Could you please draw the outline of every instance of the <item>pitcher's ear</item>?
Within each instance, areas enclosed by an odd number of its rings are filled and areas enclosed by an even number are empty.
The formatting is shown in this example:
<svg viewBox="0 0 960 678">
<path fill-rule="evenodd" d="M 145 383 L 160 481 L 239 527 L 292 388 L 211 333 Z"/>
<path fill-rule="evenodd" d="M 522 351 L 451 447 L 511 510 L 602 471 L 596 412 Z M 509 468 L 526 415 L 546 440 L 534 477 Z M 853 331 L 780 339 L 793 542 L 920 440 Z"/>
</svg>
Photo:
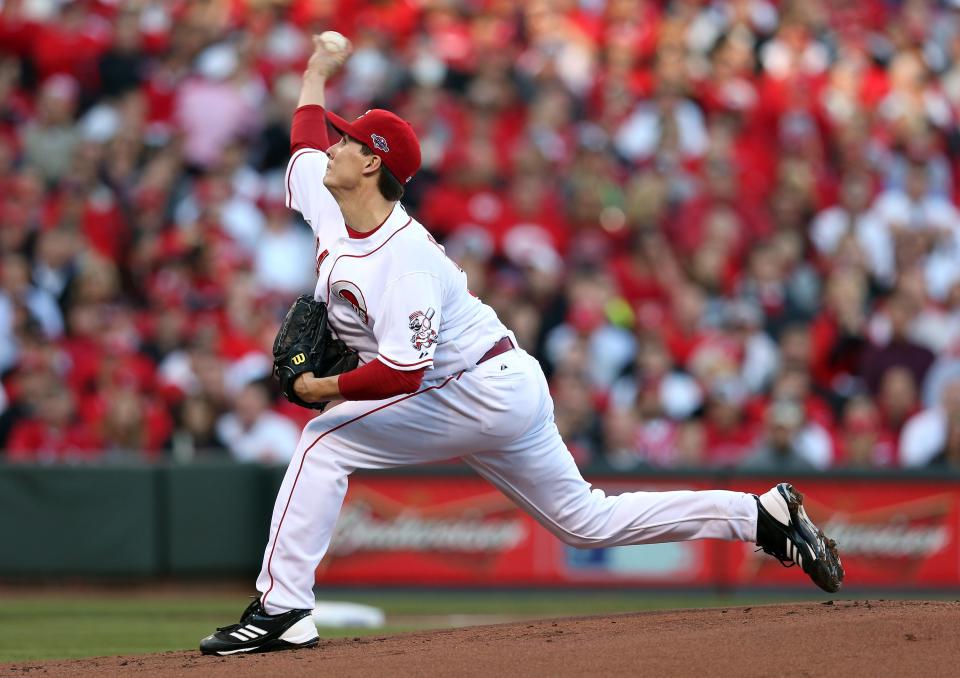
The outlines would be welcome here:
<svg viewBox="0 0 960 678">
<path fill-rule="evenodd" d="M 382 167 L 382 159 L 377 155 L 372 153 L 369 155 L 364 155 L 365 162 L 362 171 L 364 175 L 368 175 L 376 173 Z"/>
</svg>

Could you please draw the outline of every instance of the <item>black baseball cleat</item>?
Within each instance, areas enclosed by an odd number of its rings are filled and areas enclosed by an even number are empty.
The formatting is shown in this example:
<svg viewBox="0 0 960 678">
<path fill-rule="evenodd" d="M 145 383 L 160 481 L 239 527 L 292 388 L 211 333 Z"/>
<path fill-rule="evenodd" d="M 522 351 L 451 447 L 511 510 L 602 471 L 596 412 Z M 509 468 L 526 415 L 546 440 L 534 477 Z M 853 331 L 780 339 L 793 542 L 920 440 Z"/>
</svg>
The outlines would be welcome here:
<svg viewBox="0 0 960 678">
<path fill-rule="evenodd" d="M 293 610 L 277 615 L 267 615 L 258 598 L 250 604 L 243 613 L 239 623 L 219 628 L 200 642 L 200 650 L 202 654 L 223 656 L 242 653 L 256 653 L 310 647 L 318 644 L 319 636 L 311 615 L 311 610 L 301 609 Z"/>
<path fill-rule="evenodd" d="M 781 483 L 757 498 L 758 506 L 757 547 L 776 558 L 788 568 L 796 564 L 822 589 L 833 594 L 840 589 L 844 573 L 835 541 L 826 537 L 823 532 L 808 517 L 802 505 L 803 496 L 787 483 Z"/>
</svg>

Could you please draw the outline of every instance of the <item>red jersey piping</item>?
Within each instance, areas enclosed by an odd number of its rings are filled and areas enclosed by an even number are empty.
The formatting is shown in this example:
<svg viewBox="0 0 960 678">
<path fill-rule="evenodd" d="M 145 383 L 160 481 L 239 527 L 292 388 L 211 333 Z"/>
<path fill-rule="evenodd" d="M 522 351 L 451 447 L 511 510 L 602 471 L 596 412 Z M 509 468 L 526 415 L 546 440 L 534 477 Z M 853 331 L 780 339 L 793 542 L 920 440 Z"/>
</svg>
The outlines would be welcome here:
<svg viewBox="0 0 960 678">
<path fill-rule="evenodd" d="M 423 366 L 433 362 L 433 358 L 429 358 L 412 363 L 403 363 L 393 360 L 379 352 L 377 357 L 384 361 L 401 368 L 409 368 L 419 366 Z"/>
<path fill-rule="evenodd" d="M 322 151 L 306 148 L 302 148 L 295 152 L 286 173 L 286 186 L 287 190 L 286 207 L 289 209 L 295 209 L 293 206 L 293 199 L 291 183 L 294 165 L 299 158 L 309 153 L 322 153 Z M 299 210 L 299 205 L 297 209 Z"/>
</svg>

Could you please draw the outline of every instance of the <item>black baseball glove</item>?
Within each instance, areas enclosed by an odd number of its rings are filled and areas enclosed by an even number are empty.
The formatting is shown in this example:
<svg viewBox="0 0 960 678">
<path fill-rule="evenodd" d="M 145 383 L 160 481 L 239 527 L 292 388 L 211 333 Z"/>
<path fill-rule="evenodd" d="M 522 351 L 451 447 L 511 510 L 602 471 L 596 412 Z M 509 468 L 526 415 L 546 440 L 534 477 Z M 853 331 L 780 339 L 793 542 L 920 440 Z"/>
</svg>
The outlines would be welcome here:
<svg viewBox="0 0 960 678">
<path fill-rule="evenodd" d="M 327 403 L 309 403 L 301 399 L 294 390 L 294 383 L 300 374 L 311 372 L 318 377 L 331 376 L 356 368 L 359 355 L 339 339 L 333 339 L 328 329 L 326 304 L 316 300 L 310 295 L 302 295 L 291 306 L 273 344 L 274 375 L 279 381 L 283 394 L 289 401 L 306 408 L 323 410 Z"/>
</svg>

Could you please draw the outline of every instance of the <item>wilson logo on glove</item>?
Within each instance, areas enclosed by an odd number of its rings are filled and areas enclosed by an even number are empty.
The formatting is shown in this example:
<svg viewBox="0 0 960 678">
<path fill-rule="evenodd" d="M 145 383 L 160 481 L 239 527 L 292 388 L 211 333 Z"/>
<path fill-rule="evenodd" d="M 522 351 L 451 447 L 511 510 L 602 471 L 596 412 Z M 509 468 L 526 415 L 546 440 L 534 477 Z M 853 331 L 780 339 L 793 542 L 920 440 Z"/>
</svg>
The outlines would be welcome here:
<svg viewBox="0 0 960 678">
<path fill-rule="evenodd" d="M 313 299 L 312 295 L 302 295 L 294 303 L 288 312 L 274 341 L 273 349 L 274 373 L 280 384 L 283 395 L 291 402 L 303 407 L 322 410 L 326 402 L 306 402 L 297 395 L 294 385 L 299 375 L 310 372 L 317 377 L 327 377 L 355 369 L 358 363 L 358 354 L 341 341 L 332 338 L 327 325 L 327 309 L 324 303 Z"/>
</svg>

